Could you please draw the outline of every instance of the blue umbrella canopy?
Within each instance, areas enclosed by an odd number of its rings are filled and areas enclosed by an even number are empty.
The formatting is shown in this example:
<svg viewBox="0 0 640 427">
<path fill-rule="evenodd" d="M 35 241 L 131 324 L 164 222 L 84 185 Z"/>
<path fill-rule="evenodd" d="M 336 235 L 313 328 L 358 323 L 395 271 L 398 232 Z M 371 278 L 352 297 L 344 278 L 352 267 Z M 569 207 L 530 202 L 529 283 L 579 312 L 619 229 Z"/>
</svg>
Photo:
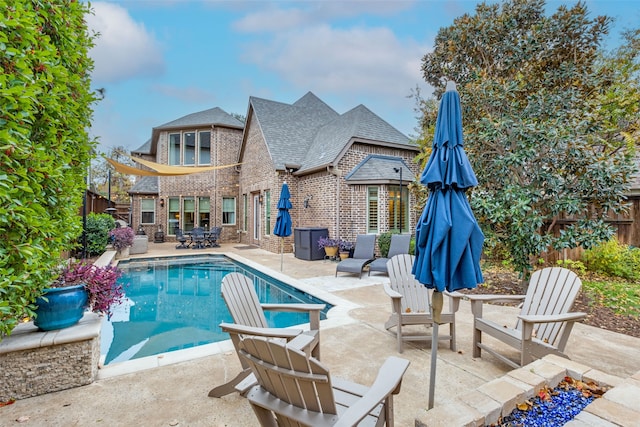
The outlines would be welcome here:
<svg viewBox="0 0 640 427">
<path fill-rule="evenodd" d="M 477 223 L 465 194 L 466 189 L 476 186 L 478 182 L 463 147 L 462 119 L 459 94 L 453 89 L 445 92 L 441 101 L 437 119 L 432 154 L 421 176 L 421 182 L 429 188 L 430 192 L 425 208 L 416 226 L 416 236 L 415 259 L 412 271 L 417 280 L 427 286 L 441 292 L 445 290 L 452 291 L 467 288 L 475 288 L 477 284 L 483 282 L 482 273 L 479 265 L 484 236 Z"/>
<path fill-rule="evenodd" d="M 280 198 L 278 202 L 278 213 L 273 232 L 274 235 L 281 237 L 286 237 L 292 234 L 292 229 L 291 231 L 292 224 L 291 217 L 289 211 L 292 207 L 290 200 L 290 194 L 287 183 L 284 182 L 281 189 Z"/>
</svg>

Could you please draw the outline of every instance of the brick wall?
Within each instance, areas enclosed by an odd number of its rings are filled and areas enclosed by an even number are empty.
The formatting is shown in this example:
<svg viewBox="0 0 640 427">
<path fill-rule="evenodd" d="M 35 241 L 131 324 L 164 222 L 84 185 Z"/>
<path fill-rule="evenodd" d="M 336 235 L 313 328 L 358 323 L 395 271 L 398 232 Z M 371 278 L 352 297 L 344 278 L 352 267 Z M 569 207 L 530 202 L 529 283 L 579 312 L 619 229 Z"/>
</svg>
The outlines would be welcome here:
<svg viewBox="0 0 640 427">
<path fill-rule="evenodd" d="M 235 166 L 191 175 L 158 178 L 159 195 L 140 195 L 132 197 L 132 226 L 136 231 L 140 220 L 140 200 L 144 198 L 151 198 L 155 200 L 156 214 L 156 224 L 143 226 L 147 235 L 152 237 L 161 223 L 166 239 L 171 241 L 173 230 L 167 230 L 167 213 L 169 197 L 210 197 L 210 227 L 217 226 L 222 227 L 220 242 L 237 241 L 237 225 L 222 226 L 222 198 L 227 197 L 237 197 L 238 179 L 238 173 Z M 212 126 L 211 131 L 211 157 L 212 165 L 227 165 L 237 163 L 242 137 L 242 130 L 238 129 Z M 163 164 L 168 164 L 168 136 L 170 132 L 159 133 L 156 158 L 150 160 Z M 164 208 L 160 204 L 160 199 L 164 199 Z M 194 129 L 182 129 L 189 132 Z"/>
</svg>

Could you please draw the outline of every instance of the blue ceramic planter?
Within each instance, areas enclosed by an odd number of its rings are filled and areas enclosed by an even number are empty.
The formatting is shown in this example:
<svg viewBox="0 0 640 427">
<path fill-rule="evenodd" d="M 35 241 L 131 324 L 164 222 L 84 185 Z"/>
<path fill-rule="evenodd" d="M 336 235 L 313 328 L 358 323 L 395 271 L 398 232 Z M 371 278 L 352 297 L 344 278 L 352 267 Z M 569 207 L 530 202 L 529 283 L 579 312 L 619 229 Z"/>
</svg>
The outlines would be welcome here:
<svg viewBox="0 0 640 427">
<path fill-rule="evenodd" d="M 41 298 L 37 298 L 36 303 L 38 306 L 34 323 L 40 330 L 47 331 L 65 328 L 73 325 L 81 319 L 84 313 L 88 300 L 88 295 L 83 284 L 72 286 L 46 289 L 43 296 L 47 298 L 48 302 Z"/>
</svg>

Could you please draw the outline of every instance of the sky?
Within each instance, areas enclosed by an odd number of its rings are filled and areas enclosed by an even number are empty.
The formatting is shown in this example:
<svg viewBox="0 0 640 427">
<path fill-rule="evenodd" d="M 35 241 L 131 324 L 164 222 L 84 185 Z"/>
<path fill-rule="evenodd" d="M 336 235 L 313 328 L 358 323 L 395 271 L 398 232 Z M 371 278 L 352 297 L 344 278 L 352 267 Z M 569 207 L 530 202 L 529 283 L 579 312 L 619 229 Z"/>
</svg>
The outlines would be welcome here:
<svg viewBox="0 0 640 427">
<path fill-rule="evenodd" d="M 131 0 L 127 1 L 90 2 L 94 13 L 87 18 L 90 29 L 99 33 L 89 54 L 94 61 L 92 84 L 94 89 L 104 89 L 105 98 L 94 106 L 94 119 L 89 134 L 99 140 L 99 151 L 106 152 L 110 147 L 123 146 L 130 150 L 138 148 L 151 137 L 152 128 L 195 112 L 218 107 L 229 113 L 246 115 L 250 96 L 291 104 L 311 91 L 340 114 L 362 104 L 406 135 L 415 137 L 417 122 L 414 99 L 410 96 L 418 87 L 423 97 L 430 97 L 433 89 L 426 84 L 421 72 L 422 56 L 432 51 L 435 37 L 441 27 L 451 26 L 456 18 L 466 13 L 474 14 L 476 0 L 398 0 L 392 1 L 348 0 L 249 1 L 237 0 Z M 635 28 L 640 20 L 640 2 L 636 0 L 586 0 L 591 17 L 604 14 L 616 19 L 606 46 L 615 46 L 623 29 Z M 547 7 L 548 14 L 561 4 L 574 5 L 575 1 L 548 0 Z"/>
</svg>

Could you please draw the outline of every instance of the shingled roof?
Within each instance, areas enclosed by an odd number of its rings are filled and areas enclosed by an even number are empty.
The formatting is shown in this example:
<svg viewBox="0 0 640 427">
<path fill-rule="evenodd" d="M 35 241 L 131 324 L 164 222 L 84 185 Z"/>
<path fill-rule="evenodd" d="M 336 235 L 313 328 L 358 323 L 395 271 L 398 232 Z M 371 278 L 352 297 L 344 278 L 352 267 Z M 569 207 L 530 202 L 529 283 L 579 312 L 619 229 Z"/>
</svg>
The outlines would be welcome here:
<svg viewBox="0 0 640 427">
<path fill-rule="evenodd" d="M 355 141 L 361 141 L 377 144 L 396 146 L 404 146 L 408 149 L 419 150 L 406 136 L 364 106 L 360 105 L 341 115 L 336 112 L 310 91 L 292 105 L 254 97 L 250 97 L 250 107 L 259 125 L 276 169 L 285 170 L 285 164 L 300 164 L 300 171 L 310 171 L 322 168 L 337 161 L 348 146 Z"/>
<path fill-rule="evenodd" d="M 144 194 L 158 194 L 159 190 L 158 181 L 158 177 L 154 176 L 141 176 L 128 192 L 130 194 L 135 194 L 139 195 Z"/>
<path fill-rule="evenodd" d="M 133 154 L 155 154 L 157 144 L 157 140 L 160 132 L 175 129 L 180 129 L 199 128 L 212 126 L 220 126 L 242 129 L 245 125 L 239 120 L 218 107 L 215 107 L 210 109 L 190 114 L 164 124 L 153 128 L 152 133 L 152 137 L 137 149 L 132 151 Z"/>
</svg>

